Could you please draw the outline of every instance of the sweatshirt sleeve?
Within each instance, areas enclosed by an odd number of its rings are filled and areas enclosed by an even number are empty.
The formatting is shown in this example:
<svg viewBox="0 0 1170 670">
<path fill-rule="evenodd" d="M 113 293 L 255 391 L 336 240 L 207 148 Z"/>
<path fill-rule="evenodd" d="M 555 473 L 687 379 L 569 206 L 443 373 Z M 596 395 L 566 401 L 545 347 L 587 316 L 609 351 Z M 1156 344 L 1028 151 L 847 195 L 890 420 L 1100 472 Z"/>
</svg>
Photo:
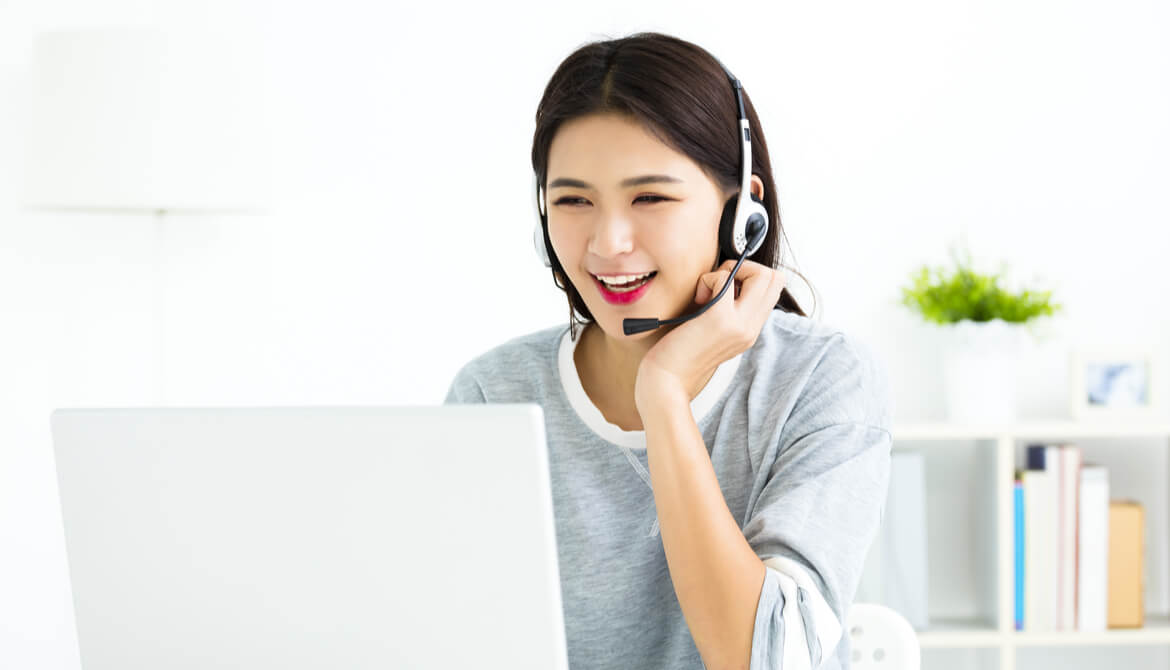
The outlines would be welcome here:
<svg viewBox="0 0 1170 670">
<path fill-rule="evenodd" d="M 467 364 L 457 372 L 449 386 L 447 394 L 443 404 L 487 403 L 483 390 L 471 370 L 471 365 Z"/>
<path fill-rule="evenodd" d="M 887 492 L 890 465 L 892 405 L 885 371 L 876 359 L 842 338 L 818 363 L 780 433 L 767 479 L 746 517 L 744 536 L 767 568 L 758 604 L 751 648 L 750 670 L 798 670 L 816 668 L 835 654 L 844 629 L 847 611 L 856 592 L 868 550 L 879 529 Z"/>
</svg>

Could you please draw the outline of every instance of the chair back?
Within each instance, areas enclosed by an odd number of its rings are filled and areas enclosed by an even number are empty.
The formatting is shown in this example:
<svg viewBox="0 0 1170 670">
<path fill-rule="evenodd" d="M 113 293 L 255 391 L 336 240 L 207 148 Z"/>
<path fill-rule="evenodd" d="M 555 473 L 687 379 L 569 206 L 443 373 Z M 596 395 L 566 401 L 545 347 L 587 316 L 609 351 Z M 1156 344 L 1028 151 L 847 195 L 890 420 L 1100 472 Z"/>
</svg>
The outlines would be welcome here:
<svg viewBox="0 0 1170 670">
<path fill-rule="evenodd" d="M 920 670 L 921 663 L 920 650 L 917 634 L 907 619 L 891 608 L 873 603 L 853 603 L 848 612 L 847 628 L 850 636 L 851 656 L 851 665 L 862 670 Z"/>
</svg>

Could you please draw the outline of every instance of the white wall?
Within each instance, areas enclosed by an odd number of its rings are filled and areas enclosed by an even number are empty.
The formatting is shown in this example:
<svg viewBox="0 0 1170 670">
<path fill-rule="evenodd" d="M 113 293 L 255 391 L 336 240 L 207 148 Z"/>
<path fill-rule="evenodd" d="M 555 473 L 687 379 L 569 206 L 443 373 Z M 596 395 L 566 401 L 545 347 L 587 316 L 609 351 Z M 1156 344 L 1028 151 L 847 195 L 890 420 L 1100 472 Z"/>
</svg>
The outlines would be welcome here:
<svg viewBox="0 0 1170 670">
<path fill-rule="evenodd" d="M 1067 406 L 1065 355 L 1080 343 L 1156 344 L 1165 350 L 1170 332 L 1166 186 L 1170 172 L 1170 5 L 1147 0 L 1105 3 L 1025 2 L 748 3 L 737 14 L 700 2 L 488 3 L 280 3 L 6 0 L 0 12 L 0 668 L 76 668 L 78 663 L 47 420 L 52 408 L 90 406 L 437 403 L 462 362 L 508 338 L 565 321 L 565 302 L 533 255 L 530 152 L 535 105 L 556 64 L 583 41 L 649 29 L 670 32 L 708 47 L 741 79 L 761 114 L 782 198 L 781 213 L 797 264 L 819 293 L 816 316 L 869 340 L 893 370 L 899 421 L 941 418 L 937 339 L 897 303 L 900 287 L 917 264 L 945 262 L 948 245 L 964 230 L 979 261 L 1007 261 L 1017 282 L 1041 281 L 1068 307 L 1020 368 L 1023 415 L 1060 415 Z M 117 24 L 220 26 L 260 40 L 268 57 L 270 122 L 275 141 L 275 206 L 267 216 L 192 216 L 167 220 L 166 263 L 167 396 L 154 394 L 151 294 L 152 220 L 139 216 L 32 213 L 19 208 L 22 129 L 27 119 L 31 38 L 41 30 Z M 807 309 L 813 305 L 806 286 L 793 276 L 789 283 Z"/>
</svg>

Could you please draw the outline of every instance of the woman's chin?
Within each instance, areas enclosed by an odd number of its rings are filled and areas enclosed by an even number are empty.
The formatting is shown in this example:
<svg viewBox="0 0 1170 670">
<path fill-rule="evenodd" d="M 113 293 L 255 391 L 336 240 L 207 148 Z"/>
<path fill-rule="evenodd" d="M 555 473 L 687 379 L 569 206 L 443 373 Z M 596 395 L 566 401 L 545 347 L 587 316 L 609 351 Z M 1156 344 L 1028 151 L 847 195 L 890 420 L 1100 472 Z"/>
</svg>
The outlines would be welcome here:
<svg viewBox="0 0 1170 670">
<path fill-rule="evenodd" d="M 653 338 L 655 333 L 660 333 L 664 328 L 660 328 L 644 331 L 628 335 L 624 331 L 624 320 L 627 318 L 653 318 L 648 315 L 644 317 L 640 315 L 608 315 L 597 323 L 597 324 L 606 335 L 617 340 L 628 340 L 632 341 Z M 594 312 L 595 317 L 598 314 Z"/>
</svg>

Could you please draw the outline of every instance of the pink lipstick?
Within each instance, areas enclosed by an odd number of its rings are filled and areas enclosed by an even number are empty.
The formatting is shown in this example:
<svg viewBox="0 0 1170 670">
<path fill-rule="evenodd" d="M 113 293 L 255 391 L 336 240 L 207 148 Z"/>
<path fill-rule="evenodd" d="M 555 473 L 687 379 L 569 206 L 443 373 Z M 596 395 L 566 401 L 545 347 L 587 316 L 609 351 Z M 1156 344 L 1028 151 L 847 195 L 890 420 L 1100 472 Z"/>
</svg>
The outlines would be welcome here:
<svg viewBox="0 0 1170 670">
<path fill-rule="evenodd" d="M 594 282 L 602 296 L 608 303 L 618 305 L 625 305 L 630 304 L 638 300 L 648 289 L 650 285 L 658 273 L 654 273 L 644 281 L 644 283 L 636 289 L 629 291 L 617 292 L 609 289 L 602 281 L 591 275 Z"/>
</svg>

